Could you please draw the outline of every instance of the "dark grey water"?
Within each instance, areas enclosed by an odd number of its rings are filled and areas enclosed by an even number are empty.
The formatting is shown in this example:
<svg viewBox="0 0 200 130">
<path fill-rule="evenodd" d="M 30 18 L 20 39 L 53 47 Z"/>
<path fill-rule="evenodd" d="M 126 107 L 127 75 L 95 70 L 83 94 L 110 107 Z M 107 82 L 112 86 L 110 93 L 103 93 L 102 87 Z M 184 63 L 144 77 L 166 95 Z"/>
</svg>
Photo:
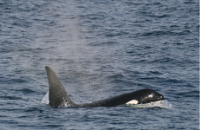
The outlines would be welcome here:
<svg viewBox="0 0 200 130">
<path fill-rule="evenodd" d="M 121 1 L 117 0 L 110 1 L 106 0 L 97 1 L 71 0 L 66 1 L 58 0 L 36 0 L 32 1 L 26 0 L 0 0 L 0 89 L 0 118 L 1 129 L 80 129 L 155 129 L 159 130 L 164 129 L 192 129 L 194 130 L 199 128 L 199 10 L 199 0 L 176 0 L 166 1 L 162 0 L 157 2 L 153 1 L 135 0 L 134 1 L 126 0 Z M 155 90 L 164 95 L 165 99 L 173 106 L 169 109 L 139 109 L 123 106 L 107 108 L 66 108 L 54 109 L 40 102 L 48 90 L 48 83 L 46 73 L 44 67 L 48 65 L 54 69 L 64 86 L 71 99 L 77 103 L 84 103 L 144 88 L 150 88 Z"/>
</svg>

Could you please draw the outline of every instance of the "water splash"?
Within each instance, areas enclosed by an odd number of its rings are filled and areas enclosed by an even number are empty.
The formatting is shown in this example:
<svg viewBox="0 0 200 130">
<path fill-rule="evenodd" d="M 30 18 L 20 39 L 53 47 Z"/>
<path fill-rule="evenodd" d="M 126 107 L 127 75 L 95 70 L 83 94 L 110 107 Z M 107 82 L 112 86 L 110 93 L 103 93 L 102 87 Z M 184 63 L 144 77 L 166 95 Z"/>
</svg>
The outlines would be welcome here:
<svg viewBox="0 0 200 130">
<path fill-rule="evenodd" d="M 49 104 L 49 91 L 48 91 L 42 100 L 41 103 L 48 104 Z"/>
<path fill-rule="evenodd" d="M 163 108 L 168 109 L 172 108 L 172 104 L 170 103 L 166 100 L 159 100 L 161 101 L 150 102 L 152 103 L 140 104 L 127 104 L 126 106 L 133 108 Z"/>
</svg>

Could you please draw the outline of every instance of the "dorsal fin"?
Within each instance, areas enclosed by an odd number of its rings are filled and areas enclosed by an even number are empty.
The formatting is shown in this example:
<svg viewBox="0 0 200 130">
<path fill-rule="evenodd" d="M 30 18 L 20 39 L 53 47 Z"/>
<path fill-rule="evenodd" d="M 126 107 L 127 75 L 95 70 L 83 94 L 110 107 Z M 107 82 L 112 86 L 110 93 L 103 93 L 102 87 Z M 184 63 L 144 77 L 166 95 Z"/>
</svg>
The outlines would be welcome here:
<svg viewBox="0 0 200 130">
<path fill-rule="evenodd" d="M 46 66 L 45 68 L 47 73 L 49 85 L 49 104 L 51 107 L 55 107 L 55 108 L 67 106 L 69 107 L 73 107 L 78 106 L 77 104 L 73 103 L 67 94 L 63 86 L 53 70 L 50 67 Z"/>
<path fill-rule="evenodd" d="M 135 103 L 137 100 L 137 103 L 147 103 L 153 101 L 164 100 L 164 96 L 151 89 L 143 89 L 128 93 L 123 94 L 113 97 L 102 100 L 97 101 L 89 103 L 81 104 L 78 105 L 71 101 L 71 100 L 68 96 L 63 86 L 53 70 L 50 67 L 46 66 L 45 68 L 47 73 L 49 84 L 49 104 L 50 106 L 55 108 L 62 107 L 95 107 L 102 106 L 109 107 L 116 106 L 128 103 Z"/>
</svg>

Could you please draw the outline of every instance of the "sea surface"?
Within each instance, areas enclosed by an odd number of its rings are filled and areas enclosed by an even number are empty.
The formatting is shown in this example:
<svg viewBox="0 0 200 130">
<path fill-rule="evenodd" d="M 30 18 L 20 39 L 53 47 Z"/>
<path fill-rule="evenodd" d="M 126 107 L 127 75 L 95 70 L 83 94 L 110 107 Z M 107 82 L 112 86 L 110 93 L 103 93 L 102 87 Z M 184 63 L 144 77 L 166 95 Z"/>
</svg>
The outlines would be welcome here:
<svg viewBox="0 0 200 130">
<path fill-rule="evenodd" d="M 29 129 L 64 130 L 87 130 L 91 129 L 100 130 L 174 130 L 199 130 L 199 0 L 162 0 L 158 1 L 152 0 L 0 0 L 0 130 L 25 130 Z M 49 66 L 55 71 L 70 97 L 76 103 L 85 103 L 98 100 L 141 89 L 148 88 L 153 89 L 164 95 L 165 99 L 171 107 L 167 108 L 136 108 L 124 106 L 110 107 L 84 108 L 52 108 L 41 102 L 48 90 L 48 81 L 45 66 Z"/>
</svg>

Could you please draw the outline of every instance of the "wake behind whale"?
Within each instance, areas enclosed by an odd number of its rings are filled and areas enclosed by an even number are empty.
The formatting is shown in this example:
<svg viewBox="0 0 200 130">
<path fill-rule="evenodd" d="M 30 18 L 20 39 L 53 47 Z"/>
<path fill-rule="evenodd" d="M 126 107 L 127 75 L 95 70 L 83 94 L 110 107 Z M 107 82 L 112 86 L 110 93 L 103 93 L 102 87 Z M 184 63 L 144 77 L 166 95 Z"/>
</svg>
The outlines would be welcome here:
<svg viewBox="0 0 200 130">
<path fill-rule="evenodd" d="M 125 104 L 129 105 L 134 104 L 145 104 L 157 101 L 164 100 L 164 96 L 163 95 L 158 93 L 154 90 L 150 89 L 143 89 L 128 93 L 123 94 L 109 98 L 92 102 L 91 103 L 77 104 L 72 101 L 71 100 L 68 95 L 60 81 L 53 70 L 50 67 L 46 66 L 45 68 L 47 73 L 49 85 L 49 93 L 44 97 L 48 97 L 49 99 L 49 103 L 48 101 L 49 106 L 54 108 L 65 107 L 112 107 L 121 105 Z"/>
</svg>

